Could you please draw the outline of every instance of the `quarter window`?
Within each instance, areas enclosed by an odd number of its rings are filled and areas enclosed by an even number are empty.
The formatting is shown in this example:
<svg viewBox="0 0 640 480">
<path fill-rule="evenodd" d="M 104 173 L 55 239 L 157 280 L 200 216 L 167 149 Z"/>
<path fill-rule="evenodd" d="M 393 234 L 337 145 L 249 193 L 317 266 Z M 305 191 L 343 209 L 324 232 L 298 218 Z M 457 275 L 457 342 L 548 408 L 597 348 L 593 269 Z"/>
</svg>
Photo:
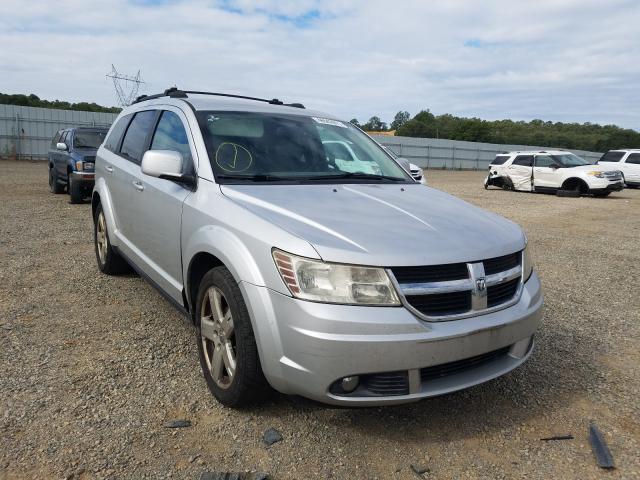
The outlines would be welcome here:
<svg viewBox="0 0 640 480">
<path fill-rule="evenodd" d="M 629 164 L 633 164 L 640 165 L 640 153 L 633 153 L 629 155 L 626 160 L 625 163 Z"/>
<path fill-rule="evenodd" d="M 154 134 L 150 149 L 153 150 L 168 150 L 175 151 L 181 154 L 183 159 L 183 164 L 187 170 L 186 166 L 191 165 L 191 152 L 186 131 L 180 118 L 176 113 L 169 111 L 163 111 L 163 112 Z"/>
<path fill-rule="evenodd" d="M 519 155 L 513 160 L 513 165 L 518 165 L 523 166 L 532 167 L 533 163 L 533 155 Z"/>
<path fill-rule="evenodd" d="M 104 147 L 112 152 L 117 153 L 123 135 L 131 119 L 132 115 L 130 114 L 122 117 L 118 120 L 110 132 L 104 143 Z"/>
<path fill-rule="evenodd" d="M 147 146 L 148 137 L 156 117 L 156 111 L 149 110 L 136 113 L 126 132 L 122 143 L 121 154 L 125 156 L 134 163 L 139 164 L 141 163 L 142 156 Z"/>
<path fill-rule="evenodd" d="M 509 156 L 507 155 L 497 155 L 494 160 L 491 161 L 491 165 L 501 165 L 505 163 L 509 158 Z"/>
</svg>

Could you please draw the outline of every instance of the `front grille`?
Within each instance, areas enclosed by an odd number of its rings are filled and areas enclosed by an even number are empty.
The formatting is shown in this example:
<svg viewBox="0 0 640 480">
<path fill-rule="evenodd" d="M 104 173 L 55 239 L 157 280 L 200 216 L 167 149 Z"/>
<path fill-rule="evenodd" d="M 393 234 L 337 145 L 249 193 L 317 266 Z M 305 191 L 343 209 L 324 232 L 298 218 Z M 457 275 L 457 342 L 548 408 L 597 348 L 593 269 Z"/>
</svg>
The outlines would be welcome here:
<svg viewBox="0 0 640 480">
<path fill-rule="evenodd" d="M 393 267 L 391 270 L 399 284 L 408 283 L 437 282 L 444 281 L 448 281 L 464 279 L 468 278 L 468 268 L 466 263 L 456 263 L 454 264 L 448 264 L 429 266 Z"/>
<path fill-rule="evenodd" d="M 511 254 L 468 263 L 457 263 L 428 266 L 392 267 L 391 270 L 407 303 L 421 314 L 429 318 L 448 317 L 447 319 L 499 306 L 513 300 L 519 289 L 520 279 L 521 251 Z"/>
<path fill-rule="evenodd" d="M 409 393 L 408 376 L 406 371 L 398 371 L 396 372 L 390 372 L 375 374 L 371 374 L 363 376 L 362 381 L 363 386 L 372 393 L 376 395 L 386 396 L 397 395 L 408 395 Z"/>
<path fill-rule="evenodd" d="M 465 359 L 428 367 L 420 369 L 421 382 L 425 382 L 452 375 L 458 374 L 471 369 L 482 365 L 502 356 L 506 355 L 510 348 L 509 346 L 503 348 Z"/>
<path fill-rule="evenodd" d="M 456 292 L 426 295 L 420 295 L 406 296 L 407 301 L 416 309 L 426 316 L 438 316 L 462 314 L 468 312 L 471 308 L 471 291 Z"/>
<path fill-rule="evenodd" d="M 496 285 L 487 288 L 487 306 L 490 308 L 505 303 L 513 298 L 517 291 L 520 283 L 520 278 L 518 278 Z"/>
<path fill-rule="evenodd" d="M 485 275 L 489 275 L 501 272 L 509 269 L 519 265 L 520 261 L 521 254 L 519 252 L 513 254 L 507 255 L 486 260 L 483 261 L 485 273 Z"/>
</svg>

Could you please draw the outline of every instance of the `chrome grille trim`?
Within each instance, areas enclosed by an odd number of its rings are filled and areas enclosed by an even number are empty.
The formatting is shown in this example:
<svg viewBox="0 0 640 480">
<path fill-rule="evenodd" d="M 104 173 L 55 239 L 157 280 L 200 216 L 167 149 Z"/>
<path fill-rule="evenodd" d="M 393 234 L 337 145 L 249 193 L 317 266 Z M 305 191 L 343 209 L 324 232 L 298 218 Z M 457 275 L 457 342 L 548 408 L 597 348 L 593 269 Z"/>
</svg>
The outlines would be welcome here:
<svg viewBox="0 0 640 480">
<path fill-rule="evenodd" d="M 424 320 L 433 322 L 446 321 L 471 317 L 489 313 L 510 307 L 519 301 L 522 293 L 524 278 L 522 252 L 519 252 L 520 258 L 519 265 L 497 273 L 485 275 L 483 261 L 467 263 L 467 267 L 469 271 L 469 278 L 456 280 L 418 283 L 399 283 L 393 273 L 392 269 L 387 269 L 387 273 L 398 293 L 402 304 L 415 315 Z M 446 315 L 430 316 L 421 312 L 408 301 L 406 297 L 463 292 L 465 291 L 471 292 L 471 308 L 468 312 Z M 512 298 L 506 302 L 491 307 L 487 306 L 487 287 L 499 285 L 512 281 L 519 278 L 518 287 Z M 481 286 L 478 281 L 482 282 Z"/>
</svg>

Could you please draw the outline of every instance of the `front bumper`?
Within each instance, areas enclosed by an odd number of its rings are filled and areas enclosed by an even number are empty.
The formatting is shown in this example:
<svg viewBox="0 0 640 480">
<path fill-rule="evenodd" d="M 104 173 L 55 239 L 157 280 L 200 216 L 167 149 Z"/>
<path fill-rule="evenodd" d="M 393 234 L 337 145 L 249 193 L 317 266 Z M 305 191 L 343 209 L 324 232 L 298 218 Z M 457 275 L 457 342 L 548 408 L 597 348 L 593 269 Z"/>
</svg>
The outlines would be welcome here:
<svg viewBox="0 0 640 480">
<path fill-rule="evenodd" d="M 371 307 L 322 304 L 298 300 L 266 288 L 244 282 L 240 283 L 253 323 L 264 373 L 273 387 L 284 393 L 301 395 L 321 402 L 338 405 L 363 406 L 404 403 L 463 389 L 503 375 L 524 362 L 532 351 L 534 334 L 541 320 L 542 295 L 538 278 L 535 272 L 524 286 L 521 298 L 515 305 L 489 314 L 447 322 L 426 322 L 418 319 L 403 307 Z M 377 394 L 359 388 L 352 394 L 338 394 L 331 385 L 344 377 L 356 375 L 364 376 L 390 373 L 404 375 L 408 383 L 408 392 L 393 395 Z M 469 368 L 450 368 L 478 358 L 487 360 L 468 364 Z M 437 371 L 446 373 L 433 376 L 434 366 L 446 367 Z"/>
<path fill-rule="evenodd" d="M 624 182 L 621 180 L 614 182 L 607 182 L 607 184 L 601 187 L 599 186 L 596 188 L 591 188 L 590 191 L 592 193 L 602 193 L 606 192 L 619 191 L 623 190 L 624 186 Z"/>
<path fill-rule="evenodd" d="M 78 183 L 81 189 L 86 190 L 92 190 L 94 186 L 95 182 L 95 172 L 81 172 L 75 171 L 71 173 L 71 177 L 74 183 Z"/>
</svg>

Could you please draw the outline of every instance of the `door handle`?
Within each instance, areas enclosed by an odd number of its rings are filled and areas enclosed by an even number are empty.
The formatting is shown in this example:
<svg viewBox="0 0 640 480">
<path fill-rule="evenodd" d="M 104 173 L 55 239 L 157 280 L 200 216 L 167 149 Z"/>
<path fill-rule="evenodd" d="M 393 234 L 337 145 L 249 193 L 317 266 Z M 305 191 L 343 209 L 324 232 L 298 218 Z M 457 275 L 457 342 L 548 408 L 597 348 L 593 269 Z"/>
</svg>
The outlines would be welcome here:
<svg viewBox="0 0 640 480">
<path fill-rule="evenodd" d="M 112 166 L 108 165 L 107 166 L 106 164 L 105 169 L 108 173 L 113 173 L 113 169 L 114 170 Z"/>
<path fill-rule="evenodd" d="M 139 181 L 136 181 L 132 182 L 135 188 L 139 191 L 143 191 L 144 189 L 144 185 Z"/>
</svg>

